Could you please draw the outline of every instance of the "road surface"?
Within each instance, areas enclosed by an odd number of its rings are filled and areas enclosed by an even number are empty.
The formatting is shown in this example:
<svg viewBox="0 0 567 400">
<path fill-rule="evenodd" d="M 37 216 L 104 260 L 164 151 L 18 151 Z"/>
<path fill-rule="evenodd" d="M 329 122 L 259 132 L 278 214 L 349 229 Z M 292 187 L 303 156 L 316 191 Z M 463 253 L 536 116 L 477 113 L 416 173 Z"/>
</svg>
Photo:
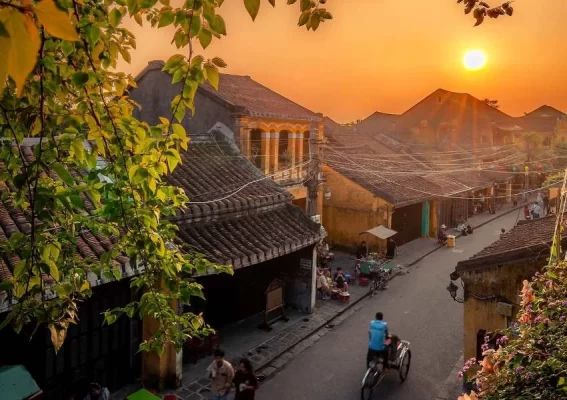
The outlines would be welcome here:
<svg viewBox="0 0 567 400">
<path fill-rule="evenodd" d="M 257 394 L 258 399 L 297 400 L 350 400 L 360 399 L 360 383 L 364 373 L 368 338 L 368 324 L 378 310 L 383 312 L 391 333 L 411 342 L 412 361 L 408 379 L 403 385 L 399 384 L 397 373 L 391 373 L 374 392 L 373 399 L 386 400 L 434 400 L 462 352 L 463 309 L 461 304 L 452 301 L 446 289 L 449 282 L 449 276 L 458 261 L 469 258 L 499 238 L 501 228 L 509 230 L 515 223 L 519 213 L 512 212 L 476 230 L 473 235 L 458 238 L 456 249 L 443 248 L 433 253 L 411 268 L 409 273 L 395 278 L 389 285 L 389 289 L 358 304 L 359 310 L 312 346 L 293 359 L 274 377 L 262 385 Z"/>
</svg>

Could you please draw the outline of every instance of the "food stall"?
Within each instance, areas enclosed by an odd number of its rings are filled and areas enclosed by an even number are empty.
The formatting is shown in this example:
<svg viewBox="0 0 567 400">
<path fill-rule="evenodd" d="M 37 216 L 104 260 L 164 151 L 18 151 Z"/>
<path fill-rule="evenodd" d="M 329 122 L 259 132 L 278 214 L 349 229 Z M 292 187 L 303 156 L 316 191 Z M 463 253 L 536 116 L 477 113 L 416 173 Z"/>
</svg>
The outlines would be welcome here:
<svg viewBox="0 0 567 400">
<path fill-rule="evenodd" d="M 385 258 L 385 255 L 381 253 L 369 253 L 367 257 L 360 261 L 360 275 L 369 275 L 372 270 L 381 269 L 389 272 L 392 268 L 392 263 L 390 259 Z M 386 240 L 398 233 L 397 232 L 382 225 L 378 226 L 361 233 L 359 235 L 370 234 L 380 239 Z"/>
</svg>

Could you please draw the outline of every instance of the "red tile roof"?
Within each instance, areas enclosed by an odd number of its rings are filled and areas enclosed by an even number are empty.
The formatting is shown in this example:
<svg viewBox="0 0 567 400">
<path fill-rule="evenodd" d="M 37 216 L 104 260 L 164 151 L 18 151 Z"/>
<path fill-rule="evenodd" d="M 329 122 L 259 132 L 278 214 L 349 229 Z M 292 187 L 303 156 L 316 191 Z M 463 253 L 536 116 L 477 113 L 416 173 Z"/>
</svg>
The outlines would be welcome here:
<svg viewBox="0 0 567 400">
<path fill-rule="evenodd" d="M 220 79 L 218 91 L 208 84 L 201 86 L 202 90 L 208 91 L 211 95 L 220 97 L 235 106 L 243 107 L 248 114 L 256 116 L 276 118 L 296 119 L 305 120 L 322 120 L 322 115 L 317 114 L 306 108 L 298 104 L 247 76 L 227 74 L 220 74 Z"/>
<path fill-rule="evenodd" d="M 520 221 L 514 228 L 502 235 L 500 239 L 467 260 L 462 261 L 457 264 L 456 272 L 461 272 L 531 259 L 544 259 L 549 256 L 555 227 L 556 218 L 552 216 L 532 220 Z M 563 235 L 562 244 L 564 250 L 567 243 L 567 236 Z"/>
<path fill-rule="evenodd" d="M 442 193 L 443 189 L 434 183 L 416 175 L 395 175 L 399 167 L 384 160 L 376 160 L 377 153 L 368 146 L 348 147 L 331 146 L 325 152 L 325 161 L 329 167 L 376 195 L 390 202 L 396 207 L 400 207 L 421 202 L 434 197 Z"/>
<path fill-rule="evenodd" d="M 29 214 L 27 210 L 22 210 L 14 207 L 14 203 L 9 197 L 0 200 L 0 247 L 7 242 L 12 234 L 19 232 L 26 234 L 30 234 L 30 229 Z M 75 255 L 81 258 L 91 258 L 96 259 L 111 248 L 113 242 L 107 238 L 100 235 L 95 235 L 87 229 L 83 229 L 78 231 Z M 11 278 L 13 269 L 20 259 L 17 254 L 4 254 L 0 255 L 0 281 Z M 35 158 L 31 146 L 21 146 L 22 150 L 28 162 L 32 162 Z M 85 210 L 89 212 L 95 208 L 87 196 L 82 195 Z M 120 255 L 115 260 L 124 266 L 130 261 L 127 257 Z M 8 191 L 7 183 L 0 180 L 0 196 Z M 76 171 L 71 172 L 76 178 L 82 176 Z M 0 171 L 5 167 L 4 162 L 0 160 Z M 52 177 L 57 178 L 54 173 L 49 173 Z"/>
<path fill-rule="evenodd" d="M 543 132 L 555 132 L 557 121 L 560 118 L 565 118 L 566 114 L 550 106 L 545 105 L 517 119 L 518 120 L 518 124 L 528 131 Z"/>
<path fill-rule="evenodd" d="M 322 115 L 314 112 L 298 104 L 247 76 L 228 74 L 220 74 L 219 86 L 218 90 L 214 89 L 211 85 L 207 83 L 199 87 L 200 92 L 221 100 L 226 103 L 240 113 L 256 116 L 271 118 L 318 121 L 323 121 Z M 155 71 L 167 74 L 167 72 L 161 72 L 165 62 L 160 60 L 151 61 L 135 78 L 136 82 L 141 81 L 144 76 L 150 72 Z"/>
</svg>

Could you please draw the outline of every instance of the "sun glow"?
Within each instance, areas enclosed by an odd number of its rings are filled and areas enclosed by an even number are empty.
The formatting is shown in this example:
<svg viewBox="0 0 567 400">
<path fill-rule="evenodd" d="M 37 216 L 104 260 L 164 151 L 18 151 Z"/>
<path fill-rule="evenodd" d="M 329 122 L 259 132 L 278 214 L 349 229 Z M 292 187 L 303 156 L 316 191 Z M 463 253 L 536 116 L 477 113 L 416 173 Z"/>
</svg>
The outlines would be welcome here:
<svg viewBox="0 0 567 400">
<path fill-rule="evenodd" d="M 487 61 L 487 57 L 485 53 L 481 50 L 469 50 L 464 53 L 463 59 L 463 64 L 467 70 L 473 71 L 481 69 L 485 67 Z"/>
</svg>

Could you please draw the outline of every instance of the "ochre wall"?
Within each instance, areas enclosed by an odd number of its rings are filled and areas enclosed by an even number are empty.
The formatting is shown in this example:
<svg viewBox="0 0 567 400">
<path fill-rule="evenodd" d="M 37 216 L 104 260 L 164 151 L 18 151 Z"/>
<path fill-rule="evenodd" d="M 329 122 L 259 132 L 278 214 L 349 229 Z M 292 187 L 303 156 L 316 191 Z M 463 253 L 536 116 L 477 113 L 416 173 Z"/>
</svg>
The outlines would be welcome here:
<svg viewBox="0 0 567 400">
<path fill-rule="evenodd" d="M 323 224 L 328 234 L 328 239 L 335 245 L 355 249 L 362 240 L 366 241 L 372 250 L 385 246 L 385 242 L 370 235 L 360 235 L 360 233 L 379 225 L 391 226 L 387 216 L 387 211 L 383 209 L 386 205 L 390 211 L 392 205 L 380 198 L 375 196 L 367 190 L 337 172 L 328 166 L 324 166 L 326 181 L 325 187 L 331 190 L 331 198 L 323 201 Z"/>
<path fill-rule="evenodd" d="M 477 334 L 479 330 L 493 331 L 506 328 L 505 323 L 505 317 L 499 314 L 497 310 L 497 302 L 502 301 L 514 304 L 512 315 L 508 320 L 508 325 L 516 320 L 519 309 L 520 295 L 523 280 L 531 278 L 542 266 L 542 262 L 527 261 L 518 263 L 505 265 L 478 272 L 473 271 L 460 273 L 465 286 L 464 321 L 464 358 L 468 359 L 476 356 Z M 481 300 L 474 298 L 471 294 L 481 297 L 499 296 L 500 300 Z"/>
</svg>

